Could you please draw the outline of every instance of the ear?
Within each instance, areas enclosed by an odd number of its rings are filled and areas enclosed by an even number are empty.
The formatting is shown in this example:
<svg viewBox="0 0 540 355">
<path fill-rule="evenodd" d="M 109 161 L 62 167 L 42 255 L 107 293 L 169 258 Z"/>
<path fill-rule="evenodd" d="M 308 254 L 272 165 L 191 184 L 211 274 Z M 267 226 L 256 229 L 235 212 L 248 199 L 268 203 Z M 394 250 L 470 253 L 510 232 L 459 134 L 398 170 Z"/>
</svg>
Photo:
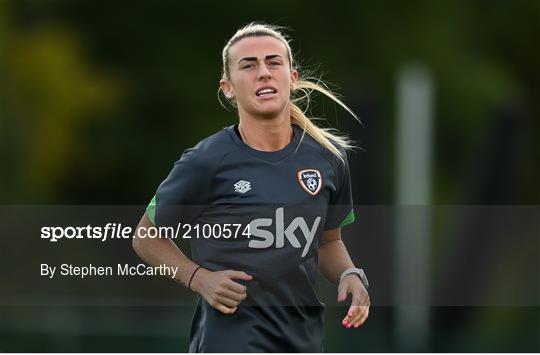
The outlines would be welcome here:
<svg viewBox="0 0 540 355">
<path fill-rule="evenodd" d="M 297 88 L 298 74 L 297 70 L 295 70 L 293 69 L 290 74 L 291 84 L 291 91 L 295 91 Z"/>
<path fill-rule="evenodd" d="M 220 82 L 220 87 L 223 92 L 228 99 L 232 99 L 234 96 L 234 91 L 231 85 L 227 80 L 221 79 Z"/>
</svg>

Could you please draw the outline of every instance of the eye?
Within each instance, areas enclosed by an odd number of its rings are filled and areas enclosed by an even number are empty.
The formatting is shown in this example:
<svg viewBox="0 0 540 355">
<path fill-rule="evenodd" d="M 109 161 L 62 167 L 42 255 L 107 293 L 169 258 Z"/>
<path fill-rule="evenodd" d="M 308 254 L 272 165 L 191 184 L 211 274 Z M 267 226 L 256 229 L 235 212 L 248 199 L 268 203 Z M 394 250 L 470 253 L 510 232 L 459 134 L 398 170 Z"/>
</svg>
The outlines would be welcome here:
<svg viewBox="0 0 540 355">
<path fill-rule="evenodd" d="M 255 66 L 252 64 L 248 64 L 243 66 L 242 65 L 241 69 L 247 69 L 252 68 Z"/>
<path fill-rule="evenodd" d="M 280 66 L 281 64 L 282 63 L 278 61 L 277 61 L 270 62 L 270 65 L 273 66 Z"/>
</svg>

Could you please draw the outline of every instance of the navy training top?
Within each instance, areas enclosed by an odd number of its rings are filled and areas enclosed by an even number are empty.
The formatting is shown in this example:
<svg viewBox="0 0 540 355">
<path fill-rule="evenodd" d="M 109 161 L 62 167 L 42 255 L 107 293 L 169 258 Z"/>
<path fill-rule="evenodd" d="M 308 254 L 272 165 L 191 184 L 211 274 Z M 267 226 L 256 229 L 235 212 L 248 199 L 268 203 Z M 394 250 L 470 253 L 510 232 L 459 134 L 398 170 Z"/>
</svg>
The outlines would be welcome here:
<svg viewBox="0 0 540 355">
<path fill-rule="evenodd" d="M 199 297 L 192 324 L 189 352 L 321 352 L 324 335 L 323 313 L 324 305 L 317 298 L 314 287 L 318 266 L 318 247 L 323 231 L 341 227 L 353 222 L 354 217 L 350 176 L 345 152 L 337 144 L 345 159 L 344 163 L 293 123 L 293 140 L 280 151 L 268 152 L 255 150 L 244 143 L 237 132 L 237 124 L 225 128 L 184 152 L 166 179 L 162 182 L 147 209 L 147 213 L 154 226 L 175 226 L 181 223 L 180 234 L 190 238 L 193 261 L 211 271 L 232 269 L 246 272 L 254 277 L 251 281 L 234 280 L 247 286 L 247 297 L 232 316 L 223 314 Z"/>
</svg>

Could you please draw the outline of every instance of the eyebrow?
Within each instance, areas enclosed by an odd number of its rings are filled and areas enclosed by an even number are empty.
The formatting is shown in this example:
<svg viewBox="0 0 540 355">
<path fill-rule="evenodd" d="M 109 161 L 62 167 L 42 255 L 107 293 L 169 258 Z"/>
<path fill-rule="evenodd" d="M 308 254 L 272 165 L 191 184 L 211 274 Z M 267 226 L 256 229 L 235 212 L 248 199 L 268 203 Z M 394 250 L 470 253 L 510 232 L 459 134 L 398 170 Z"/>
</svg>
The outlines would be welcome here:
<svg viewBox="0 0 540 355">
<path fill-rule="evenodd" d="M 245 58 L 241 58 L 238 62 L 239 63 L 243 61 L 256 61 L 257 59 L 257 57 L 243 57 Z M 274 55 L 268 55 L 265 57 L 265 61 L 266 60 L 277 58 L 281 58 L 281 55 L 277 54 L 272 54 Z"/>
</svg>

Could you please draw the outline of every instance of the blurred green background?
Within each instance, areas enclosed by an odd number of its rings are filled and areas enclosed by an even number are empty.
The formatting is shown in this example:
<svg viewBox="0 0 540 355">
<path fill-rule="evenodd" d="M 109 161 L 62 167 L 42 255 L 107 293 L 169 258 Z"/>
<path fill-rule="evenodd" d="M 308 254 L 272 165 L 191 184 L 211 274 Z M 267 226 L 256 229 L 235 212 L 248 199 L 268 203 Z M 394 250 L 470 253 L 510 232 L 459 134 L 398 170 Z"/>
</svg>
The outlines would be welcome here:
<svg viewBox="0 0 540 355">
<path fill-rule="evenodd" d="M 237 120 L 235 114 L 222 108 L 217 99 L 222 47 L 239 26 L 255 20 L 291 27 L 292 46 L 304 69 L 322 73 L 362 120 L 363 127 L 327 100 L 320 98 L 311 110 L 313 115 L 327 117 L 329 124 L 349 133 L 363 149 L 350 155 L 355 203 L 363 205 L 391 205 L 395 203 L 397 82 L 400 71 L 411 64 L 424 68 L 433 81 L 433 141 L 431 205 L 538 205 L 540 200 L 540 141 L 540 1 L 466 1 L 462 0 L 416 1 L 296 1 L 244 2 L 0 0 L 0 203 L 4 205 L 64 204 L 81 205 L 146 205 L 183 150 Z M 0 351 L 185 351 L 193 307 L 11 307 L 0 304 Z M 538 305 L 494 306 L 434 307 L 431 311 L 429 340 L 410 348 L 396 340 L 394 310 L 390 305 L 375 306 L 365 327 L 359 332 L 343 331 L 337 321 L 344 309 L 328 308 L 326 351 L 529 351 L 540 352 L 540 313 Z M 461 241 L 433 240 L 433 255 L 442 255 L 449 245 L 481 253 L 494 245 L 476 245 Z M 538 275 L 538 233 L 537 238 L 523 247 L 531 251 L 529 272 Z M 376 263 L 367 246 L 355 257 Z M 478 262 L 486 264 L 505 255 L 500 251 Z M 536 283 L 523 292 L 538 292 L 538 276 Z"/>
</svg>

